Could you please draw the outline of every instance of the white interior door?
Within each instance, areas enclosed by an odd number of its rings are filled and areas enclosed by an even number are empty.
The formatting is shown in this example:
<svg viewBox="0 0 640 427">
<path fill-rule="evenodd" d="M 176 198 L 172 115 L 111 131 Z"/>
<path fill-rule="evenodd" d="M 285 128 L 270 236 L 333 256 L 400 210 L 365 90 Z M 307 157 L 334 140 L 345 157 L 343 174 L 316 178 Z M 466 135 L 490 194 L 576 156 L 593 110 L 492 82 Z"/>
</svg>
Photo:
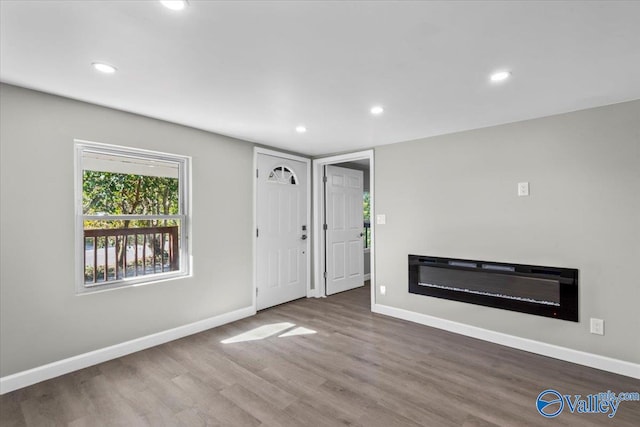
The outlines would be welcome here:
<svg viewBox="0 0 640 427">
<path fill-rule="evenodd" d="M 364 282 L 364 260 L 362 231 L 363 233 L 363 172 L 335 166 L 326 166 L 325 206 L 326 210 L 326 269 L 327 273 L 326 286 L 326 294 L 329 295 L 362 286 Z"/>
<path fill-rule="evenodd" d="M 307 163 L 281 158 L 260 153 L 257 158 L 257 201 L 256 212 L 257 218 L 256 243 L 257 269 L 256 273 L 257 291 L 256 305 L 259 310 L 306 296 L 307 286 L 308 227 L 307 221 Z"/>
</svg>

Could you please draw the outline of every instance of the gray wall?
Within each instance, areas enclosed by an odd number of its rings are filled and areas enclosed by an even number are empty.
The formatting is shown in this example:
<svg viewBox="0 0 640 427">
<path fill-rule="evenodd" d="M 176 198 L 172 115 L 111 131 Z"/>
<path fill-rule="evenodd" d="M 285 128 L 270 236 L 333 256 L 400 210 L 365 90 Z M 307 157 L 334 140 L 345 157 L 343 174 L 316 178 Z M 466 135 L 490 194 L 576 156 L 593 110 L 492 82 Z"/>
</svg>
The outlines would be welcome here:
<svg viewBox="0 0 640 427">
<path fill-rule="evenodd" d="M 1 226 L 0 307 L 0 375 L 4 376 L 75 355 L 249 306 L 252 302 L 252 175 L 253 150 L 251 144 L 177 125 L 3 84 L 0 89 Z M 193 193 L 193 277 L 149 285 L 78 296 L 74 289 L 74 138 L 168 152 L 192 156 Z"/>
<path fill-rule="evenodd" d="M 0 88 L 0 377 L 61 359 L 249 306 L 251 301 L 252 183 L 252 144 L 198 130 L 3 84 Z M 633 272 L 640 258 L 640 100 L 592 110 L 376 148 L 376 210 L 387 215 L 387 225 L 377 226 L 377 282 L 387 286 L 387 296 L 377 295 L 377 302 L 506 333 L 640 363 L 637 305 L 640 297 L 640 276 Z M 183 154 L 193 156 L 193 277 L 76 297 L 74 283 L 73 138 Z M 572 267 L 580 269 L 580 324 L 407 294 L 406 254 L 411 253 Z M 605 318 L 605 337 L 588 334 L 588 317 Z M 517 198 L 516 182 L 531 182 L 531 197 Z"/>
<path fill-rule="evenodd" d="M 376 148 L 376 214 L 387 214 L 387 223 L 376 227 L 376 285 L 387 285 L 387 295 L 376 294 L 378 303 L 522 337 L 633 362 L 640 363 L 640 340 L 639 336 L 640 266 L 640 100 L 615 105 L 517 123 Z M 577 268 L 580 275 L 579 323 L 570 322 L 410 294 L 407 290 L 407 254 L 416 254 Z M 605 319 L 605 336 L 591 335 L 589 331 L 589 317 Z M 530 181 L 530 197 L 517 197 L 517 182 Z"/>
</svg>

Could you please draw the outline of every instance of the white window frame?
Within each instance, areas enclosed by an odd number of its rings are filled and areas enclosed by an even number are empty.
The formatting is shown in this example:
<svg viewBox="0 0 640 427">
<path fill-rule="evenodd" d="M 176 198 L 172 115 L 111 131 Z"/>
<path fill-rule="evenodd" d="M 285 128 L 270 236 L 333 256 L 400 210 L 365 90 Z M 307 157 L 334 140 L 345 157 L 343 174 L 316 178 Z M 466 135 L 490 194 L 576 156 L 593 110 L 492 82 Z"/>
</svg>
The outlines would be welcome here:
<svg viewBox="0 0 640 427">
<path fill-rule="evenodd" d="M 189 237 L 191 229 L 190 201 L 191 189 L 191 157 L 136 148 L 94 142 L 75 139 L 74 143 L 75 159 L 75 176 L 76 264 L 76 294 L 83 294 L 134 286 L 150 284 L 187 276 L 191 276 L 191 254 Z M 160 161 L 168 161 L 177 163 L 179 168 L 179 215 L 83 215 L 83 156 L 84 152 L 90 152 Z M 180 269 L 175 271 L 133 277 L 110 281 L 104 284 L 85 285 L 85 269 L 84 256 L 85 252 L 84 223 L 88 219 L 119 220 L 125 219 L 138 220 L 169 219 L 180 219 L 180 232 L 179 236 L 180 252 Z"/>
</svg>

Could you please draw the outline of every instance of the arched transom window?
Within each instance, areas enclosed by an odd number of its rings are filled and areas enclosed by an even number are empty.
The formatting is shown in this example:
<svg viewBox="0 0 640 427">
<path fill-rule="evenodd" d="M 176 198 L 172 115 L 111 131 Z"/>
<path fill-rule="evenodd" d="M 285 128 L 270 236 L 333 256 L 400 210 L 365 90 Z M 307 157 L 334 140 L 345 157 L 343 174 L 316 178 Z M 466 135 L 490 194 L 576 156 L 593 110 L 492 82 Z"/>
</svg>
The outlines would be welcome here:
<svg viewBox="0 0 640 427">
<path fill-rule="evenodd" d="M 298 181 L 294 173 L 288 168 L 284 166 L 278 166 L 273 169 L 270 173 L 267 180 L 271 182 L 283 184 L 297 185 Z"/>
</svg>

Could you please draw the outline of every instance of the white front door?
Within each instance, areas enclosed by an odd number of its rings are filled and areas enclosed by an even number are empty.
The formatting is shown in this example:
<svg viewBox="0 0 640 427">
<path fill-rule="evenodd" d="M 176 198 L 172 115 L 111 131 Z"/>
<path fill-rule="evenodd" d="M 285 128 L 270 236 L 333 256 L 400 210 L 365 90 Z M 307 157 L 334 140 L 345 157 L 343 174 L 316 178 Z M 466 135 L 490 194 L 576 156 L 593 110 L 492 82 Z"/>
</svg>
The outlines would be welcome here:
<svg viewBox="0 0 640 427">
<path fill-rule="evenodd" d="M 326 294 L 329 295 L 362 286 L 364 285 L 364 259 L 362 234 L 363 230 L 363 172 L 335 166 L 326 166 L 325 202 L 326 206 L 326 269 L 327 273 L 326 286 Z"/>
<path fill-rule="evenodd" d="M 257 292 L 256 305 L 259 310 L 306 296 L 307 286 L 308 229 L 307 218 L 307 166 L 304 162 L 277 157 L 260 153 L 257 158 L 257 202 L 256 211 L 257 219 L 256 272 Z"/>
</svg>

